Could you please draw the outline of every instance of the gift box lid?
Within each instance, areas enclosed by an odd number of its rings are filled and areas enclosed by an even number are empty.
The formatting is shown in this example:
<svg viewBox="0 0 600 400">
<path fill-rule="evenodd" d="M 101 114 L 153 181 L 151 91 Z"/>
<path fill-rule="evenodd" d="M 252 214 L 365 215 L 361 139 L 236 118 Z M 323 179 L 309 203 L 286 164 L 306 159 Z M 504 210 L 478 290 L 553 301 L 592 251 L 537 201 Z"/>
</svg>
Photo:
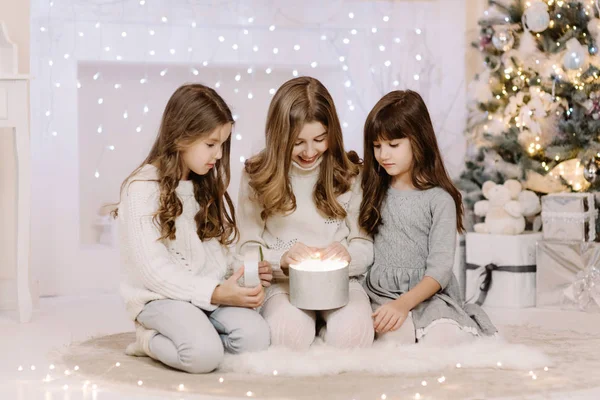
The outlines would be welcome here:
<svg viewBox="0 0 600 400">
<path fill-rule="evenodd" d="M 542 197 L 542 210 L 545 212 L 553 212 L 582 213 L 595 210 L 594 193 L 552 193 Z"/>
</svg>

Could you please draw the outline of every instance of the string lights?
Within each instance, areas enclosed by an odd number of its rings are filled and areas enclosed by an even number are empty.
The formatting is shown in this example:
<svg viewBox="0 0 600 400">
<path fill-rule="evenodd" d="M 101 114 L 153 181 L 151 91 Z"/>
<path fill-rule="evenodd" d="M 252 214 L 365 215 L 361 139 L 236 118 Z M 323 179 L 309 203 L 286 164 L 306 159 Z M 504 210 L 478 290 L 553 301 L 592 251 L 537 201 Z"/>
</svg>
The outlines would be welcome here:
<svg viewBox="0 0 600 400">
<path fill-rule="evenodd" d="M 85 366 L 75 365 L 71 366 L 63 365 L 64 371 L 69 371 L 69 374 L 55 375 L 56 367 L 53 363 L 46 368 L 34 365 L 25 368 L 21 365 L 16 367 L 22 383 L 41 381 L 48 392 L 52 392 L 54 388 L 60 388 L 65 392 L 73 394 L 82 393 L 85 399 L 90 390 L 97 394 L 100 389 L 98 383 L 108 379 L 113 370 L 123 368 L 123 363 L 118 361 L 108 363 L 105 370 L 95 377 L 95 381 L 85 377 L 91 373 L 85 370 Z M 430 387 L 427 380 L 423 379 L 414 381 L 403 389 L 408 391 L 420 388 L 420 392 L 414 392 L 414 398 L 429 398 L 428 392 Z M 165 391 L 194 393 L 195 389 L 180 381 L 176 381 L 159 388 L 154 383 L 153 388 Z M 536 380 L 543 379 L 549 371 L 549 367 L 545 366 L 542 373 L 538 374 L 534 370 L 530 370 L 527 375 L 522 375 L 524 379 Z M 128 381 L 131 386 L 142 387 L 146 385 L 143 379 L 133 377 Z M 385 400 L 389 398 L 396 398 L 407 393 L 391 393 L 387 391 L 380 395 L 380 399 Z M 251 398 L 260 398 L 260 394 L 253 388 L 248 388 L 244 396 Z M 441 388 L 449 381 L 446 375 L 440 375 L 436 379 Z M 273 370 L 270 376 L 274 379 L 279 379 L 279 370 Z M 225 385 L 226 381 L 223 376 L 219 376 L 217 380 L 219 384 Z M 135 371 L 135 366 L 130 364 L 128 372 Z M 498 361 L 495 366 L 503 367 L 502 361 Z M 461 363 L 455 363 L 456 368 L 461 368 Z M 455 390 L 455 385 L 447 387 L 451 390 Z M 234 382 L 233 387 L 239 386 L 239 382 Z M 110 390 L 110 386 L 105 385 L 105 390 Z M 435 387 L 430 390 L 436 391 Z M 268 374 L 264 379 L 268 379 Z"/>
<path fill-rule="evenodd" d="M 83 59 L 89 59 L 94 46 L 98 45 L 96 54 L 99 60 L 106 60 L 109 53 L 113 54 L 109 59 L 120 61 L 126 59 L 131 62 L 164 63 L 164 59 L 170 55 L 179 60 L 184 56 L 190 64 L 190 76 L 200 76 L 200 70 L 194 65 L 198 56 L 191 45 L 195 42 L 196 35 L 202 37 L 212 33 L 218 45 L 201 64 L 205 68 L 210 62 L 220 63 L 215 55 L 220 46 L 229 43 L 230 51 L 246 54 L 250 51 L 268 57 L 258 50 L 272 42 L 272 56 L 278 56 L 283 52 L 281 44 L 289 29 L 284 23 L 270 23 L 264 19 L 258 22 L 253 15 L 246 17 L 239 33 L 235 34 L 229 29 L 220 29 L 212 24 L 203 23 L 193 9 L 188 14 L 192 19 L 184 22 L 166 15 L 151 15 L 157 11 L 144 2 L 143 6 L 148 18 L 141 25 L 125 19 L 112 22 L 100 16 L 86 28 L 86 22 L 75 22 L 73 34 L 78 39 L 69 50 L 61 53 L 63 62 L 76 63 Z M 346 97 L 354 100 L 364 113 L 368 107 L 361 104 L 360 87 L 354 84 L 352 64 L 356 63 L 356 56 L 350 56 L 355 51 L 336 44 L 354 45 L 350 37 L 361 38 L 356 44 L 360 48 L 371 41 L 373 48 L 384 54 L 389 50 L 386 40 L 393 44 L 400 44 L 396 25 L 388 25 L 394 19 L 387 13 L 382 15 L 380 10 L 373 8 L 371 14 L 376 23 L 363 21 L 364 12 L 348 11 L 349 20 L 357 25 L 349 30 L 345 27 L 327 27 L 327 33 L 318 33 L 313 43 L 292 43 L 291 50 L 298 53 L 314 52 L 316 48 L 323 48 L 319 42 L 327 42 L 326 49 L 340 59 Z M 394 62 L 390 59 L 381 61 L 386 68 L 391 69 L 384 74 L 408 74 L 414 82 L 422 80 L 424 71 L 431 70 L 431 64 L 424 63 L 427 47 L 424 40 L 410 45 L 416 50 L 412 58 L 421 63 L 404 63 L 405 71 L 391 71 Z M 37 31 L 39 35 L 45 35 L 48 41 L 45 53 L 50 55 L 59 51 L 64 45 L 57 40 L 60 22 L 57 9 L 53 7 L 52 13 L 45 18 Z M 189 29 L 189 44 L 180 47 L 188 50 L 188 56 L 179 55 L 178 46 L 169 46 L 168 36 L 181 29 Z M 290 68 L 292 77 L 310 73 L 311 69 L 328 68 L 328 63 L 313 59 L 309 64 L 310 69 L 303 72 L 296 68 Z M 58 138 L 58 133 L 67 129 L 54 129 L 50 127 L 61 123 L 52 117 L 52 106 L 44 112 L 49 119 L 45 124 L 47 131 Z M 122 82 L 103 82 L 101 66 L 94 75 L 93 80 L 109 84 L 115 89 L 122 89 Z M 381 94 L 400 86 L 404 79 L 387 79 L 387 86 L 382 87 Z M 265 70 L 267 74 L 287 68 L 274 58 Z M 238 65 L 247 70 L 249 75 L 254 74 L 253 62 L 240 57 Z M 142 60 L 126 49 L 133 44 L 143 50 Z M 94 176 L 99 178 L 103 160 L 100 159 L 94 169 Z M 149 84 L 151 78 L 144 74 L 139 79 L 139 85 Z M 55 90 L 49 90 L 50 97 L 44 101 L 54 104 Z M 169 74 L 169 68 L 162 68 L 158 77 L 164 77 Z M 97 97 L 97 105 L 105 105 L 106 96 Z M 70 84 L 66 81 L 54 83 L 56 89 Z M 54 66 L 56 57 L 47 57 L 49 66 Z M 270 37 L 261 37 L 263 31 L 278 34 Z M 247 99 L 252 101 L 257 93 L 247 92 Z M 234 37 L 241 34 L 250 38 L 250 42 Z M 122 110 L 123 119 L 129 119 L 129 111 Z M 102 32 L 101 40 L 96 34 L 92 35 L 92 29 Z M 419 36 L 422 32 L 422 28 L 411 28 Z M 142 31 L 147 35 L 144 41 L 139 37 Z M 142 132 L 139 124 L 134 126 L 137 133 Z M 270 97 L 274 94 L 274 87 L 268 89 Z M 219 88 L 223 82 L 219 81 L 215 86 Z M 357 109 L 355 104 L 347 112 Z M 78 89 L 82 84 L 75 79 Z M 357 80 L 363 85 L 368 82 Z M 377 20 L 385 26 L 378 26 Z M 164 30 L 170 26 L 171 32 Z M 341 36 L 344 32 L 350 36 Z M 379 39 L 372 37 L 375 33 Z"/>
</svg>

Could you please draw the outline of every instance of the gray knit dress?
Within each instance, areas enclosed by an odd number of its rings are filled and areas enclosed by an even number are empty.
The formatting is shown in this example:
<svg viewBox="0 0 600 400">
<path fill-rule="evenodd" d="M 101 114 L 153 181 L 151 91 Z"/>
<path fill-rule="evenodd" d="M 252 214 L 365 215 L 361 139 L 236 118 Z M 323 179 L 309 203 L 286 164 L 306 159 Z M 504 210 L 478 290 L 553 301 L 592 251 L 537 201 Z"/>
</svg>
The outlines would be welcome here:
<svg viewBox="0 0 600 400">
<path fill-rule="evenodd" d="M 440 284 L 441 290 L 429 299 L 420 304 L 411 311 L 417 339 L 427 333 L 427 327 L 436 321 L 451 320 L 465 330 L 477 335 L 493 335 L 497 331 L 487 315 L 479 306 L 465 303 L 460 291 L 458 282 L 453 272 L 457 230 L 456 225 L 456 210 L 453 198 L 443 189 L 437 187 L 426 190 L 405 190 L 389 189 L 380 211 L 382 220 L 379 231 L 374 238 L 374 262 L 367 274 L 363 285 L 371 300 L 374 309 L 397 298 L 414 287 L 426 276 L 433 278 Z"/>
</svg>

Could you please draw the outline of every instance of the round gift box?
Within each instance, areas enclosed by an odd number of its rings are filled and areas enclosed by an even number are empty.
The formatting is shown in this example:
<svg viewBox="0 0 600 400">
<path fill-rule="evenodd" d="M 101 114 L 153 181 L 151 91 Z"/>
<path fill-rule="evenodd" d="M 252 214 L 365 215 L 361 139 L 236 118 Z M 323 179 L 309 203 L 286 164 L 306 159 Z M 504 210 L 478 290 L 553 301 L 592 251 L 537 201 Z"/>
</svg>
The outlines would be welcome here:
<svg viewBox="0 0 600 400">
<path fill-rule="evenodd" d="M 290 293 L 290 303 L 301 309 L 312 310 L 329 310 L 345 306 L 348 302 L 349 298 L 349 274 L 347 265 L 333 262 L 314 260 L 309 260 L 297 265 L 291 265 L 289 271 Z"/>
</svg>

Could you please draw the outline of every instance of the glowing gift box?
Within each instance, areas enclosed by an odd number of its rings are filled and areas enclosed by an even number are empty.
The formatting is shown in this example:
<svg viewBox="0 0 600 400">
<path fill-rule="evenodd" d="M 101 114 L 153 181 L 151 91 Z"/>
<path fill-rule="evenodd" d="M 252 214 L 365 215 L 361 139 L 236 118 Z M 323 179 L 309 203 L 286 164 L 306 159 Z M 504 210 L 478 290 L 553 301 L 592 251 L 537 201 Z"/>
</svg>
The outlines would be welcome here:
<svg viewBox="0 0 600 400">
<path fill-rule="evenodd" d="M 291 265 L 289 271 L 290 293 L 290 303 L 301 309 L 312 310 L 327 310 L 339 308 L 344 306 L 348 303 L 349 297 L 349 272 L 347 263 L 342 261 L 310 259 L 302 262 L 296 265 Z"/>
</svg>

